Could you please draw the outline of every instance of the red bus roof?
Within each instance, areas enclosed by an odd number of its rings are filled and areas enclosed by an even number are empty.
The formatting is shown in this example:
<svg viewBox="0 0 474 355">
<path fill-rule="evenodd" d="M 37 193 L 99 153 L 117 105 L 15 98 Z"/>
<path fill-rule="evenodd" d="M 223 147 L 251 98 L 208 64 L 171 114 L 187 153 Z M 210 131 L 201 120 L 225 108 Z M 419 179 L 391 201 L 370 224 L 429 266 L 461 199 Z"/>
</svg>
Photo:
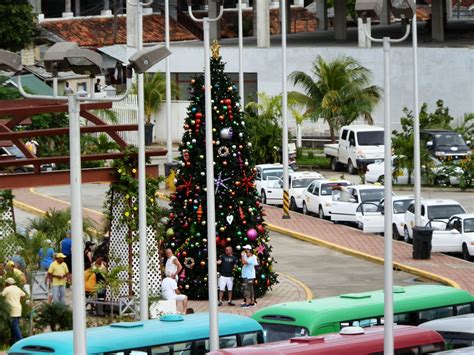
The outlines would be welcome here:
<svg viewBox="0 0 474 355">
<path fill-rule="evenodd" d="M 366 354 L 383 351 L 384 338 L 384 330 L 383 326 L 364 328 L 365 334 L 349 335 L 343 335 L 335 333 L 319 336 L 293 338 L 289 340 L 239 348 L 229 349 L 224 349 L 208 353 L 213 355 L 236 354 L 260 354 L 264 355 L 277 354 L 297 354 L 301 355 L 310 354 Z M 444 343 L 443 339 L 441 335 L 435 331 L 427 331 L 424 329 L 412 326 L 395 326 L 394 331 L 395 338 L 394 343 L 395 349 L 399 349 L 413 347 L 426 344 Z"/>
</svg>

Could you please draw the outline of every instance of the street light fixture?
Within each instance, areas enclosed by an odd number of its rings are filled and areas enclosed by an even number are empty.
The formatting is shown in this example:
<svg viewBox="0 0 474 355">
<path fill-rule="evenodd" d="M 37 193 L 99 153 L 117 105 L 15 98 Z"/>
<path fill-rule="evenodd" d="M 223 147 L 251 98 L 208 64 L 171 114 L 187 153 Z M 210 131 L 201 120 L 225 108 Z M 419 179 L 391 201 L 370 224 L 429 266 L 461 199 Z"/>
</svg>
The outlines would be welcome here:
<svg viewBox="0 0 474 355">
<path fill-rule="evenodd" d="M 147 67 L 142 64 L 146 62 L 151 66 L 157 64 L 163 56 L 150 56 L 150 50 L 135 53 L 135 62 L 128 66 L 127 88 L 124 94 L 114 97 L 99 98 L 79 96 L 77 93 L 65 96 L 55 96 L 57 100 L 68 101 L 69 111 L 70 164 L 71 206 L 72 261 L 72 273 L 76 275 L 82 275 L 84 267 L 82 237 L 83 233 L 81 191 L 81 163 L 80 140 L 80 101 L 120 101 L 126 97 L 131 87 L 131 77 L 134 69 L 140 73 Z M 48 69 L 52 71 L 68 66 L 77 73 L 102 73 L 101 61 L 87 49 L 79 49 L 74 43 L 64 44 L 60 47 L 53 47 L 44 54 L 48 61 Z M 73 326 L 74 354 L 87 354 L 86 337 L 86 322 L 84 290 L 84 279 L 80 277 L 73 277 Z M 3 65 L 11 71 L 17 72 L 21 69 L 21 65 L 16 65 L 19 56 L 11 52 L 0 50 L 0 66 Z M 44 95 L 32 95 L 25 92 L 21 83 L 21 76 L 18 76 L 18 87 L 21 95 L 27 98 L 50 100 L 52 97 Z"/>
<path fill-rule="evenodd" d="M 393 309 L 393 270 L 392 235 L 392 212 L 393 208 L 392 199 L 392 165 L 391 152 L 392 148 L 391 141 L 390 92 L 390 49 L 391 43 L 398 43 L 404 41 L 408 36 L 411 28 L 407 26 L 405 33 L 400 39 L 392 39 L 388 36 L 381 39 L 375 39 L 368 34 L 366 26 L 367 18 L 374 15 L 380 15 L 382 9 L 381 5 L 381 0 L 356 0 L 355 10 L 358 16 L 362 16 L 365 36 L 373 42 L 379 42 L 383 43 L 384 60 L 384 174 L 385 178 L 384 199 L 384 294 L 384 354 L 392 355 L 394 350 L 393 325 L 394 320 Z M 414 7 L 411 6 L 412 0 L 391 0 L 392 6 L 392 13 L 398 17 L 409 19 L 413 16 Z"/>
</svg>

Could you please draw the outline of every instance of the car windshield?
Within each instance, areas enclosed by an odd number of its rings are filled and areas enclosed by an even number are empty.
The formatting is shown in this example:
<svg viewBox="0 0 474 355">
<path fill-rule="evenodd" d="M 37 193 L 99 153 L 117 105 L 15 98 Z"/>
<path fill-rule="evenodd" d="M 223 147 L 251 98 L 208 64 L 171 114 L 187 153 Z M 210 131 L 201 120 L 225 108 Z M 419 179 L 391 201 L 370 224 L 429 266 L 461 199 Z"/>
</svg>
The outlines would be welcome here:
<svg viewBox="0 0 474 355">
<path fill-rule="evenodd" d="M 460 214 L 465 213 L 465 211 L 462 206 L 458 205 L 438 205 L 434 206 L 429 206 L 428 209 L 428 217 L 430 220 L 439 219 L 448 219 L 452 216 L 456 214 Z"/>
<path fill-rule="evenodd" d="M 464 231 L 465 233 L 474 232 L 474 218 L 464 219 Z"/>
<path fill-rule="evenodd" d="M 265 343 L 277 341 L 287 340 L 296 337 L 300 337 L 310 335 L 307 329 L 303 327 L 299 326 L 294 326 L 277 324 L 269 323 L 261 323 L 264 333 Z"/>
<path fill-rule="evenodd" d="M 384 132 L 382 131 L 372 131 L 368 132 L 359 132 L 357 133 L 357 137 L 358 145 L 361 146 L 382 145 L 384 145 Z"/>
<path fill-rule="evenodd" d="M 409 206 L 412 201 L 412 199 L 407 199 L 409 200 L 398 200 L 393 202 L 393 213 L 396 214 L 401 214 L 406 212 Z"/>
<path fill-rule="evenodd" d="M 358 191 L 360 192 L 361 202 L 379 202 L 384 196 L 384 190 L 382 189 L 370 189 L 364 190 L 366 189 Z"/>
<path fill-rule="evenodd" d="M 14 146 L 9 146 L 4 148 L 12 155 L 16 156 L 18 158 L 25 158 L 25 156 L 17 146 L 13 145 Z"/>
<path fill-rule="evenodd" d="M 333 191 L 335 187 L 342 186 L 348 186 L 348 183 L 344 182 L 339 182 L 341 183 L 332 183 L 322 184 L 321 187 L 321 193 L 320 191 L 321 196 L 331 196 Z"/>
<path fill-rule="evenodd" d="M 445 133 L 441 134 L 436 134 L 435 137 L 435 141 L 437 146 L 465 146 L 466 144 L 464 140 L 460 134 L 455 133 L 449 134 L 451 133 Z"/>
<path fill-rule="evenodd" d="M 262 174 L 263 180 L 265 180 L 269 177 L 271 177 L 280 178 L 283 174 L 283 169 L 279 169 L 281 168 L 277 169 L 265 169 Z"/>
<path fill-rule="evenodd" d="M 315 178 L 314 177 L 310 178 L 292 179 L 292 188 L 306 188 L 311 182 L 315 180 Z"/>
</svg>

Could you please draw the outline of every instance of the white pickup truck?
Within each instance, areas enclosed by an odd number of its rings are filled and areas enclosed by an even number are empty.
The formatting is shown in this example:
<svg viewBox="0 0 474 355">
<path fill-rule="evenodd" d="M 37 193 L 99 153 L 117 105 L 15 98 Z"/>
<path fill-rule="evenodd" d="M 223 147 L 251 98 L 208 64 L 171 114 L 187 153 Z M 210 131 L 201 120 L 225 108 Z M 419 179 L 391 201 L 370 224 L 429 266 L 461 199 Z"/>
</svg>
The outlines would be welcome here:
<svg viewBox="0 0 474 355">
<path fill-rule="evenodd" d="M 342 166 L 347 166 L 347 169 L 350 174 L 355 174 L 356 170 L 360 168 L 364 168 L 369 164 L 382 160 L 384 157 L 384 129 L 381 127 L 366 125 L 343 126 L 340 132 L 339 143 L 333 144 L 324 144 L 324 154 L 331 159 L 331 167 L 333 171 L 341 170 Z"/>
</svg>

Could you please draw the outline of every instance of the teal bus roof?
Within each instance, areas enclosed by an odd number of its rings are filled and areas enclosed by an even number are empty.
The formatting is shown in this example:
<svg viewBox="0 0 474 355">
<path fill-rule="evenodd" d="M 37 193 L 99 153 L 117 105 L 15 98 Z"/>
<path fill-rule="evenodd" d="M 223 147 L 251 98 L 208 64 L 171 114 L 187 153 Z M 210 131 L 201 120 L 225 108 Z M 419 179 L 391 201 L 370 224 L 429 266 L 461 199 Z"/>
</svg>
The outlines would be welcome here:
<svg viewBox="0 0 474 355">
<path fill-rule="evenodd" d="M 252 318 L 261 323 L 271 323 L 289 325 L 308 328 L 310 333 L 322 325 L 337 322 L 351 320 L 366 319 L 381 316 L 384 312 L 384 295 L 383 290 L 341 295 L 307 301 L 286 303 L 269 306 L 254 313 Z M 467 291 L 462 290 L 447 286 L 433 285 L 416 285 L 404 287 L 394 286 L 394 314 L 419 310 L 435 308 L 444 306 L 474 302 L 474 297 Z"/>
<path fill-rule="evenodd" d="M 183 316 L 183 321 L 162 321 L 156 319 L 140 322 L 124 323 L 87 329 L 87 354 L 98 354 L 111 351 L 145 347 L 162 344 L 181 343 L 198 339 L 205 339 L 209 337 L 209 313 L 198 313 Z M 32 336 L 19 341 L 12 346 L 9 353 L 22 354 L 36 354 L 33 350 L 26 351 L 25 347 L 32 346 L 46 347 L 54 349 L 54 353 L 64 355 L 73 354 L 73 331 L 43 333 Z M 218 322 L 220 336 L 242 333 L 261 331 L 262 327 L 254 320 L 247 317 L 231 314 L 219 313 Z M 44 355 L 45 351 L 37 353 Z"/>
</svg>

